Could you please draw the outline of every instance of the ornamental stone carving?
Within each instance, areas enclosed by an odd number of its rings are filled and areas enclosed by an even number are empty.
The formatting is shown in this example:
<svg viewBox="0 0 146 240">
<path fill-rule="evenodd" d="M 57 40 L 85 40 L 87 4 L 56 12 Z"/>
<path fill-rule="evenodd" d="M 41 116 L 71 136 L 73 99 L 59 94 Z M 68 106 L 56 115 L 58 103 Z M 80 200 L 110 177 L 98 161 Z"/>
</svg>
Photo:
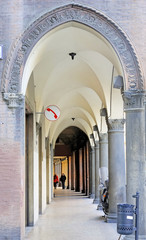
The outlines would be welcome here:
<svg viewBox="0 0 146 240">
<path fill-rule="evenodd" d="M 138 92 L 132 93 L 129 91 L 125 91 L 123 94 L 124 105 L 124 109 L 125 111 L 132 110 L 143 110 L 144 108 L 144 106 L 146 102 L 146 95 L 143 93 Z"/>
<path fill-rule="evenodd" d="M 108 134 L 106 133 L 100 133 L 100 141 L 101 145 L 103 143 L 108 143 Z"/>
<path fill-rule="evenodd" d="M 8 93 L 4 93 L 3 98 L 4 96 L 4 98 L 7 102 L 9 108 L 16 108 L 21 107 L 22 103 L 23 105 L 24 100 L 24 96 L 22 94 Z"/>
<path fill-rule="evenodd" d="M 124 131 L 124 129 L 125 119 L 109 119 L 108 122 L 108 127 L 109 131 Z"/>
<path fill-rule="evenodd" d="M 126 90 L 133 90 L 137 89 L 142 90 L 143 88 L 143 81 L 142 76 L 137 58 L 133 48 L 129 41 L 125 35 L 122 31 L 116 24 L 99 12 L 97 12 L 94 10 L 84 7 L 77 5 L 71 4 L 56 9 L 42 16 L 29 26 L 29 27 L 15 43 L 11 50 L 6 62 L 3 74 L 2 83 L 3 92 L 7 92 L 16 93 L 20 92 L 21 86 L 21 81 L 25 64 L 30 52 L 38 41 L 47 33 L 56 27 L 63 24 L 71 21 L 80 23 L 92 28 L 99 33 L 105 38 L 106 38 L 115 50 L 121 62 L 124 71 L 125 87 Z"/>
</svg>

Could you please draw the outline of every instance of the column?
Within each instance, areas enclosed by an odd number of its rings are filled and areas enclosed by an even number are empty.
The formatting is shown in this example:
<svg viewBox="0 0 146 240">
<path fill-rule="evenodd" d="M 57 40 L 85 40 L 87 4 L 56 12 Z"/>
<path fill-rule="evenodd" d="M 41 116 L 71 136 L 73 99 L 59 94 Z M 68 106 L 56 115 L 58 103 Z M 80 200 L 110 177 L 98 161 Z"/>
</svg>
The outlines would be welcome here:
<svg viewBox="0 0 146 240">
<path fill-rule="evenodd" d="M 75 176 L 76 178 L 75 169 L 75 152 L 74 150 L 72 157 L 72 177 L 71 186 L 71 190 L 75 190 Z"/>
<path fill-rule="evenodd" d="M 139 239 L 142 240 L 146 239 L 146 171 L 145 148 L 145 121 L 144 100 L 145 96 L 141 93 L 133 94 L 126 92 L 124 94 L 124 99 L 126 118 L 126 156 L 127 162 L 126 160 L 127 178 L 127 203 L 135 205 L 135 200 L 132 196 L 138 191 L 140 195 L 140 210 L 139 217 L 140 215 L 139 234 Z M 126 240 L 135 239 L 134 234 L 133 235 L 124 237 Z"/>
<path fill-rule="evenodd" d="M 99 177 L 101 178 L 100 181 L 105 181 L 106 179 L 106 169 L 108 174 L 108 134 L 106 133 L 100 133 L 99 150 L 99 168 L 103 170 L 100 171 L 101 176 Z M 101 190 L 100 192 L 100 203 L 99 203 L 97 208 L 98 210 L 102 210 L 101 195 Z"/>
<path fill-rule="evenodd" d="M 71 190 L 74 190 L 74 173 L 75 175 L 74 170 L 75 169 L 74 162 L 74 153 L 75 155 L 74 151 L 71 158 Z"/>
<path fill-rule="evenodd" d="M 104 167 L 108 169 L 108 134 L 106 133 L 101 133 L 100 136 L 100 166 L 98 167 L 102 168 Z"/>
<path fill-rule="evenodd" d="M 89 157 L 89 177 L 90 175 L 89 180 L 89 197 L 91 197 L 92 193 L 92 152 L 90 148 Z"/>
<path fill-rule="evenodd" d="M 109 159 L 109 213 L 107 217 L 107 222 L 116 222 L 117 220 L 117 203 L 122 203 L 126 201 L 125 182 L 125 165 L 124 144 L 124 126 L 125 120 L 123 119 L 109 119 L 108 122 L 108 139 Z"/>
<path fill-rule="evenodd" d="M 84 173 L 83 186 L 83 190 L 86 195 L 87 195 L 87 155 L 86 148 L 85 145 L 83 150 L 84 152 Z"/>
<path fill-rule="evenodd" d="M 87 191 L 87 196 L 89 196 L 89 189 L 90 175 L 90 167 L 89 160 L 90 162 L 89 158 L 89 154 L 90 156 L 89 151 L 89 142 L 87 142 L 86 145 L 86 167 L 87 179 L 86 177 L 87 181 L 86 184 L 87 188 L 86 193 Z"/>
<path fill-rule="evenodd" d="M 83 150 L 81 147 L 79 150 L 79 191 L 82 192 L 83 192 Z"/>
<path fill-rule="evenodd" d="M 95 197 L 95 147 L 92 147 L 91 155 L 92 163 L 92 183 L 91 190 L 92 188 L 91 196 L 90 197 L 94 199 Z"/>
<path fill-rule="evenodd" d="M 97 140 L 95 148 L 95 197 L 93 203 L 98 204 L 99 204 L 100 200 L 100 196 L 99 183 L 99 143 Z"/>
<path fill-rule="evenodd" d="M 71 164 L 72 159 L 70 155 L 69 158 L 69 166 L 68 164 L 69 168 L 69 189 L 71 189 L 71 183 L 72 177 Z"/>
</svg>

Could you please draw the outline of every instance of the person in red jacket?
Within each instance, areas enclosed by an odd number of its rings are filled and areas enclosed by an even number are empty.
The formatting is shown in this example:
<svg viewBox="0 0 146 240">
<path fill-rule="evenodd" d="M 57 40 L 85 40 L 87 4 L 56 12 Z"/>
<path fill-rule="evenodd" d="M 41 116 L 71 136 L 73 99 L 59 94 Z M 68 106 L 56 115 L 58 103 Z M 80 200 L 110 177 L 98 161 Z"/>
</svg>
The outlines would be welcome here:
<svg viewBox="0 0 146 240">
<path fill-rule="evenodd" d="M 54 178 L 54 187 L 56 190 L 57 185 L 59 180 L 57 175 L 55 173 Z"/>
</svg>

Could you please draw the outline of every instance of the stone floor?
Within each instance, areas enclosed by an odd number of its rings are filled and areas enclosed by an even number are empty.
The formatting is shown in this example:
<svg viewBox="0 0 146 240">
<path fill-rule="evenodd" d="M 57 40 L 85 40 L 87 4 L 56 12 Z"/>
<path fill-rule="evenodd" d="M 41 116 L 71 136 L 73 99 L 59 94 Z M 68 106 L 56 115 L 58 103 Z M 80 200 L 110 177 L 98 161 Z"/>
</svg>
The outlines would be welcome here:
<svg viewBox="0 0 146 240">
<path fill-rule="evenodd" d="M 95 209 L 97 208 L 96 204 L 93 204 L 93 200 L 88 198 L 82 194 L 69 190 L 59 188 L 55 190 L 55 197 L 52 202 L 52 203 L 48 205 L 46 210 L 44 214 L 40 216 L 38 223 L 33 228 L 29 227 L 26 228 L 26 235 L 25 240 L 96 240 L 94 239 L 101 240 L 115 240 L 122 239 L 116 231 L 116 224 L 112 223 L 108 223 L 104 222 L 103 212 Z"/>
</svg>

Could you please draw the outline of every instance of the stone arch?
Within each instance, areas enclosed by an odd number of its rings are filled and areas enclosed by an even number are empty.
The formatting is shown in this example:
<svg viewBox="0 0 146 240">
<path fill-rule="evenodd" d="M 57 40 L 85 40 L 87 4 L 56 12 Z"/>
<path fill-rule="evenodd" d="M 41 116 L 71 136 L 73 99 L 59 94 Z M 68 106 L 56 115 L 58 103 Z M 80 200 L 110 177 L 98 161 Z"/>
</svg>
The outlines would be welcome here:
<svg viewBox="0 0 146 240">
<path fill-rule="evenodd" d="M 53 29 L 58 26 L 71 21 L 78 22 L 87 26 L 93 29 L 103 36 L 111 45 L 115 51 L 119 58 L 122 65 L 124 75 L 125 85 L 125 90 L 129 90 L 131 91 L 136 90 L 140 91 L 144 89 L 144 84 L 139 63 L 137 57 L 133 48 L 130 42 L 126 36 L 120 28 L 110 19 L 106 17 L 101 13 L 89 8 L 80 6 L 78 5 L 71 4 L 58 8 L 42 16 L 30 25 L 22 35 L 17 40 L 13 46 L 5 64 L 2 80 L 2 93 L 20 93 L 21 86 L 21 82 L 24 68 L 26 61 L 31 51 L 35 45 L 45 34 Z"/>
</svg>

